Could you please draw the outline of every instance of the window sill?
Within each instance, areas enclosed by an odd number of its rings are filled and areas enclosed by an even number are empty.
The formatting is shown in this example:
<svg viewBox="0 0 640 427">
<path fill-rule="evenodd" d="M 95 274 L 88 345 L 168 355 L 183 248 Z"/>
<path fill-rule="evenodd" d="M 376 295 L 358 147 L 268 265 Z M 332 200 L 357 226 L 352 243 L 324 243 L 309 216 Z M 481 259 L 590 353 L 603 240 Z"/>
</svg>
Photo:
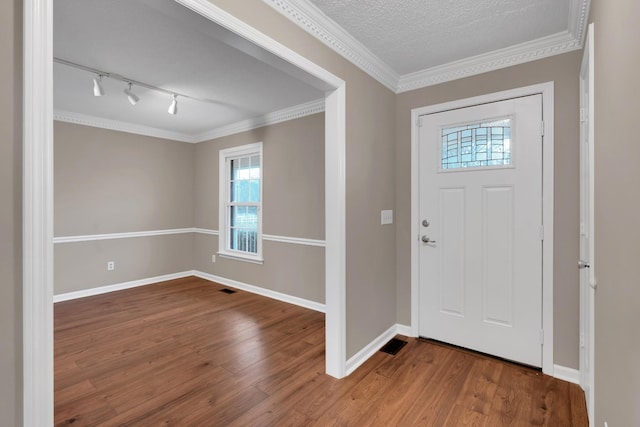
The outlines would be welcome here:
<svg viewBox="0 0 640 427">
<path fill-rule="evenodd" d="M 261 258 L 244 256 L 237 254 L 225 252 L 216 252 L 219 257 L 233 260 L 247 262 L 262 265 L 265 261 Z"/>
</svg>

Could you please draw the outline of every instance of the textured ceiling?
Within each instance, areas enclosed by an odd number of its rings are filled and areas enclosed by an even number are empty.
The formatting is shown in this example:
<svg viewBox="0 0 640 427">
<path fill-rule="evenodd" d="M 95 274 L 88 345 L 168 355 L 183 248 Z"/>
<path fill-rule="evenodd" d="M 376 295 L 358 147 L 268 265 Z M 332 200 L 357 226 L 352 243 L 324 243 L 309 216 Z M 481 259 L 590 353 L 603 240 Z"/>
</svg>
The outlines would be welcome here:
<svg viewBox="0 0 640 427">
<path fill-rule="evenodd" d="M 132 107 L 123 93 L 124 83 L 105 79 L 106 97 L 93 97 L 91 89 L 93 74 L 54 63 L 54 106 L 57 110 L 194 136 L 248 119 L 254 120 L 269 113 L 322 98 L 327 86 L 293 66 L 171 0 L 55 0 L 54 5 L 54 56 L 166 89 L 214 101 L 205 103 L 179 98 L 179 115 L 170 117 L 166 111 L 171 100 L 170 96 L 134 86 L 133 90 L 142 100 Z M 582 27 L 586 18 L 588 0 L 263 0 L 282 12 L 289 11 L 289 17 L 393 90 L 399 92 L 577 48 L 581 45 Z M 366 48 L 341 44 L 298 14 L 290 14 L 300 7 L 334 26 L 338 26 Z M 484 58 L 502 50 L 510 53 L 514 46 L 522 46 L 513 57 L 498 55 L 487 62 Z M 546 40 L 536 52 L 528 48 L 541 40 Z M 439 67 L 446 69 L 445 73 L 424 76 Z M 459 65 L 467 60 L 480 57 L 469 65 Z"/>
<path fill-rule="evenodd" d="M 55 0 L 54 5 L 54 56 L 66 60 L 195 97 L 210 99 L 212 104 L 179 98 L 179 113 L 175 117 L 166 113 L 172 96 L 134 86 L 132 91 L 141 98 L 137 105 L 131 106 L 123 92 L 125 83 L 107 78 L 103 80 L 106 94 L 102 97 L 93 97 L 92 86 L 93 73 L 54 63 L 54 109 L 190 135 L 198 134 L 226 125 L 319 99 L 324 97 L 323 84 L 305 75 L 298 69 L 171 0 Z"/>
<path fill-rule="evenodd" d="M 335 0 L 308 0 L 400 75 L 412 73 L 559 33 L 568 30 L 570 0 L 377 0 L 357 1 Z"/>
</svg>

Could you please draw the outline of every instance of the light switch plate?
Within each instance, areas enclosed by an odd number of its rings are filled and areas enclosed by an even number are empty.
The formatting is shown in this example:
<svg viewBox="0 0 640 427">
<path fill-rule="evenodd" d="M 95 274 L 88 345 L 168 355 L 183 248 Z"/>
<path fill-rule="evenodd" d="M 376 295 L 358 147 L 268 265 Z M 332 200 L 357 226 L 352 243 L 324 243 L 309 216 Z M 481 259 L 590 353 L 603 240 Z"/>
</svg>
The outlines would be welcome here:
<svg viewBox="0 0 640 427">
<path fill-rule="evenodd" d="M 381 224 L 383 225 L 388 224 L 392 224 L 393 222 L 393 210 L 382 210 L 381 213 Z"/>
</svg>

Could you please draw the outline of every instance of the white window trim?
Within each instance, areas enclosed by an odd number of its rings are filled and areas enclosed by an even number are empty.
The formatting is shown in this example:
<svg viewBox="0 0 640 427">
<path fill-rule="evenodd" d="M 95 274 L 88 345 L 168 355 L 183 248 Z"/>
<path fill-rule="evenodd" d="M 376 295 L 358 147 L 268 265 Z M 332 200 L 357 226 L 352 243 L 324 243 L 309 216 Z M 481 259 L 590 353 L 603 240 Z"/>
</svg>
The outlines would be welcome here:
<svg viewBox="0 0 640 427">
<path fill-rule="evenodd" d="M 264 173 L 263 166 L 263 142 L 259 142 L 250 144 L 223 149 L 219 150 L 219 195 L 218 199 L 219 211 L 219 233 L 218 240 L 219 244 L 218 255 L 232 259 L 257 263 L 263 263 L 262 248 L 262 217 Z M 258 222 L 257 253 L 254 255 L 245 252 L 232 250 L 228 249 L 229 231 L 229 222 L 227 206 L 229 198 L 229 164 L 228 160 L 232 157 L 251 155 L 252 154 L 258 154 L 260 158 L 260 201 L 258 205 Z"/>
</svg>

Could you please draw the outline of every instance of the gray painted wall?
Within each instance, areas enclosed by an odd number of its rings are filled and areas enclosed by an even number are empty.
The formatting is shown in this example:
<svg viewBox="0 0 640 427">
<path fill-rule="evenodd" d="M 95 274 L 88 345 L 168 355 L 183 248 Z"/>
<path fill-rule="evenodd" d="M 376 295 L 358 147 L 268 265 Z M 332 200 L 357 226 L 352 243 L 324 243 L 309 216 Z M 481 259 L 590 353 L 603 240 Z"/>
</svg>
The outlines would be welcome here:
<svg viewBox="0 0 640 427">
<path fill-rule="evenodd" d="M 186 228 L 193 227 L 193 178 L 194 146 L 185 143 L 54 121 L 54 235 L 58 237 Z M 185 271 L 193 270 L 193 234 L 161 236 L 54 244 L 54 295 Z M 107 272 L 107 261 L 115 261 L 115 270 Z"/>
<path fill-rule="evenodd" d="M 22 1 L 0 1 L 0 81 L 2 85 L 2 97 L 0 97 L 0 379 L 0 420 L 3 425 L 12 426 L 22 425 L 22 249 L 22 141 L 22 37 Z"/>
<path fill-rule="evenodd" d="M 325 256 L 324 248 L 268 241 L 263 241 L 264 264 L 256 264 L 225 258 L 218 256 L 215 263 L 211 263 L 211 255 L 216 253 L 218 249 L 218 236 L 199 234 L 194 236 L 195 270 L 235 280 L 240 282 L 319 303 L 324 304 L 325 300 L 324 271 Z"/>
<path fill-rule="evenodd" d="M 87 235 L 193 227 L 194 186 L 193 177 L 194 148 L 192 144 L 55 121 L 54 129 L 54 236 Z"/>
<path fill-rule="evenodd" d="M 380 210 L 393 208 L 395 201 L 395 169 L 394 165 L 395 145 L 395 94 L 273 9 L 261 0 L 210 0 L 215 4 L 258 30 L 307 58 L 345 81 L 347 101 L 346 106 L 346 216 L 347 246 L 346 250 L 347 358 L 352 356 L 396 323 L 395 292 L 395 225 L 380 226 Z"/>
<path fill-rule="evenodd" d="M 309 116 L 201 143 L 195 146 L 195 227 L 218 230 L 219 160 L 219 150 L 231 147 L 259 142 L 263 142 L 263 234 L 319 240 L 324 240 L 324 113 Z M 260 265 L 219 257 L 213 264 L 210 257 L 218 251 L 218 236 L 198 234 L 195 238 L 195 266 L 197 270 L 317 302 L 325 303 L 324 248 L 267 241 L 263 243 L 264 264 Z"/>
<path fill-rule="evenodd" d="M 61 122 L 54 122 L 54 206 L 55 237 L 187 228 L 218 229 L 218 154 L 220 149 L 259 141 L 263 142 L 264 169 L 263 218 L 265 234 L 324 240 L 324 114 L 316 114 L 196 145 Z M 217 252 L 217 236 L 188 233 L 173 235 L 62 243 L 55 243 L 54 294 L 61 294 L 192 270 L 197 270 L 324 304 L 324 248 L 273 242 L 264 242 L 264 265 L 258 265 L 219 257 L 214 265 L 210 257 Z M 106 271 L 107 261 L 115 261 L 115 271 Z"/>
<path fill-rule="evenodd" d="M 595 24 L 595 254 L 594 266 L 598 285 L 595 300 L 595 425 L 601 427 L 606 420 L 611 427 L 640 425 L 640 336 L 638 329 L 640 322 L 640 282 L 637 271 L 640 236 L 638 224 L 640 206 L 640 145 L 638 138 L 640 131 L 640 82 L 637 75 L 640 65 L 640 28 L 637 23 L 640 16 L 640 3 L 636 0 L 620 0 L 616 1 L 594 0 L 591 7 L 591 19 Z"/>
<path fill-rule="evenodd" d="M 94 288 L 189 271 L 193 270 L 194 252 L 194 233 L 182 234 L 79 242 L 55 244 L 54 251 L 54 295 L 86 290 Z M 108 272 L 106 266 L 109 261 L 115 262 L 115 270 Z"/>
<path fill-rule="evenodd" d="M 397 99 L 396 199 L 397 219 L 396 247 L 397 297 L 398 323 L 410 325 L 410 310 L 411 198 L 410 192 L 411 180 L 411 109 L 530 85 L 553 81 L 555 97 L 554 113 L 555 131 L 554 140 L 555 144 L 554 231 L 554 364 L 578 369 L 579 304 L 579 279 L 576 264 L 578 257 L 579 209 L 579 121 L 579 86 L 578 77 L 582 53 L 576 52 L 561 55 L 400 94 Z"/>
<path fill-rule="evenodd" d="M 218 230 L 219 150 L 242 145 L 263 142 L 263 232 L 267 234 L 324 240 L 324 114 L 315 114 L 298 119 L 280 123 L 201 143 L 195 145 L 195 227 Z"/>
</svg>

